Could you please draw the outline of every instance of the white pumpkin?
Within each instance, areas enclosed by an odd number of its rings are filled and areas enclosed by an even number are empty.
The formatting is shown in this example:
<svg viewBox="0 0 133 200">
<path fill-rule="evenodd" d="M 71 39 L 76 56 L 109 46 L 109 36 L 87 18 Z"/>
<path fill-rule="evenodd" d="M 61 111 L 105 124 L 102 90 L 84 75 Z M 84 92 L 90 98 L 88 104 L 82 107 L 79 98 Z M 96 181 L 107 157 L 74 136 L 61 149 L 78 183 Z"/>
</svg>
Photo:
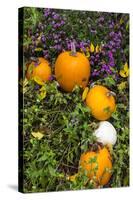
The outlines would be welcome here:
<svg viewBox="0 0 133 200">
<path fill-rule="evenodd" d="M 117 134 L 116 130 L 112 124 L 110 122 L 106 121 L 103 121 L 99 123 L 99 127 L 94 131 L 94 135 L 97 137 L 97 141 L 102 143 L 104 145 L 114 145 L 116 143 L 117 139 Z"/>
</svg>

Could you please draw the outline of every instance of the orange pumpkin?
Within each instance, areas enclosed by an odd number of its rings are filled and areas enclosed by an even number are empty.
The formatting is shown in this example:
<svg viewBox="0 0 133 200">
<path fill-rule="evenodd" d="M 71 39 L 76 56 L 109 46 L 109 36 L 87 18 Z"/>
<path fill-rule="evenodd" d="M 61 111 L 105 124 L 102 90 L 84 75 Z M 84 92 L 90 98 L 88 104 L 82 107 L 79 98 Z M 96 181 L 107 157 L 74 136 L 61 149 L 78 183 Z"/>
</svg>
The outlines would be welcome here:
<svg viewBox="0 0 133 200">
<path fill-rule="evenodd" d="M 103 186 L 107 184 L 109 181 L 111 177 L 112 164 L 111 157 L 111 156 L 107 148 L 105 147 L 101 148 L 103 149 L 100 148 L 98 152 L 90 151 L 83 153 L 80 158 L 80 162 L 79 164 L 81 168 L 80 167 L 81 172 L 87 171 L 86 172 L 88 177 L 93 180 L 96 184 Z"/>
<path fill-rule="evenodd" d="M 41 81 L 45 82 L 48 81 L 51 76 L 51 67 L 49 65 L 48 61 L 41 57 L 39 57 L 38 60 L 37 64 L 36 62 L 31 62 L 28 66 L 26 77 L 29 79 L 36 77 Z"/>
<path fill-rule="evenodd" d="M 95 85 L 95 86 L 91 88 L 87 95 L 86 99 L 86 103 L 87 105 L 91 110 L 92 115 L 97 119 L 100 120 L 106 120 L 111 117 L 111 116 L 114 111 L 116 106 L 115 103 L 114 93 L 109 90 L 105 87 L 100 85 Z"/>
<path fill-rule="evenodd" d="M 80 86 L 84 88 L 87 85 L 89 77 L 90 77 L 90 64 L 88 60 L 85 55 L 79 52 L 76 52 L 72 49 L 71 51 L 67 51 L 60 54 L 57 59 L 55 63 L 55 76 L 58 82 L 63 89 L 67 92 L 71 92 L 75 86 L 76 85 Z"/>
</svg>

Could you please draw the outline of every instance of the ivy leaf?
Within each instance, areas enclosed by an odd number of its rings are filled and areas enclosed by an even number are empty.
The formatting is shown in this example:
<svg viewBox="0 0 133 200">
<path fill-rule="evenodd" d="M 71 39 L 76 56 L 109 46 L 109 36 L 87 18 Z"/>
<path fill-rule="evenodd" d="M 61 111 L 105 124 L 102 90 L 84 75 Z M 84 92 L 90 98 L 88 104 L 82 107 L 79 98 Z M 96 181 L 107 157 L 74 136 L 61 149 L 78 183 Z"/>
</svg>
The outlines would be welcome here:
<svg viewBox="0 0 133 200">
<path fill-rule="evenodd" d="M 129 76 L 129 70 L 128 63 L 126 62 L 123 67 L 123 69 L 121 69 L 119 73 L 121 77 L 125 78 Z"/>
<path fill-rule="evenodd" d="M 89 90 L 89 89 L 90 88 L 86 87 L 83 92 L 82 97 L 83 102 L 86 98 Z"/>
<path fill-rule="evenodd" d="M 42 139 L 44 135 L 40 132 L 33 132 L 31 133 L 33 137 L 37 138 L 38 140 Z"/>
</svg>

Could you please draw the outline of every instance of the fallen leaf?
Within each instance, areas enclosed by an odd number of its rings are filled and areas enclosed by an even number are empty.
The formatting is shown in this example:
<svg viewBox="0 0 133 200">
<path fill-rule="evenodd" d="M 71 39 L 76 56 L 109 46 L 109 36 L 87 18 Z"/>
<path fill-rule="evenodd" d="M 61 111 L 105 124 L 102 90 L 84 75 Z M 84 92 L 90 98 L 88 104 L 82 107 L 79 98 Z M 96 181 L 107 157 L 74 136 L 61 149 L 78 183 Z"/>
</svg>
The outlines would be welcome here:
<svg viewBox="0 0 133 200">
<path fill-rule="evenodd" d="M 78 176 L 78 173 L 75 174 L 71 176 L 69 176 L 68 175 L 67 180 L 69 180 L 73 182 L 75 181 L 77 176 Z"/>
<path fill-rule="evenodd" d="M 33 132 L 31 133 L 33 137 L 37 138 L 38 140 L 42 139 L 44 135 L 40 132 Z"/>
<path fill-rule="evenodd" d="M 35 48 L 35 51 L 38 52 L 43 50 L 43 48 Z"/>
<path fill-rule="evenodd" d="M 82 97 L 83 102 L 86 98 L 89 90 L 89 89 L 90 88 L 86 87 L 83 92 Z"/>
<path fill-rule="evenodd" d="M 44 85 L 40 88 L 40 92 L 39 97 L 41 100 L 45 98 L 46 96 L 46 87 Z"/>
<path fill-rule="evenodd" d="M 99 45 L 97 45 L 95 49 L 96 53 L 100 52 L 99 51 Z"/>
<path fill-rule="evenodd" d="M 92 52 L 93 53 L 95 49 L 94 45 L 92 44 L 94 43 L 91 43 L 90 48 L 90 52 Z"/>
<path fill-rule="evenodd" d="M 40 85 L 44 85 L 44 83 L 38 76 L 34 76 L 33 79 L 36 83 Z"/>
<path fill-rule="evenodd" d="M 123 82 L 122 82 L 116 86 L 119 88 L 117 89 L 121 91 L 125 89 L 127 84 L 127 82 L 125 81 Z"/>
<path fill-rule="evenodd" d="M 124 23 L 124 21 L 122 17 L 120 20 L 120 25 Z"/>
<path fill-rule="evenodd" d="M 123 67 L 123 69 L 121 69 L 119 73 L 121 77 L 123 77 L 124 78 L 129 76 L 129 70 L 128 63 L 126 62 Z"/>
</svg>

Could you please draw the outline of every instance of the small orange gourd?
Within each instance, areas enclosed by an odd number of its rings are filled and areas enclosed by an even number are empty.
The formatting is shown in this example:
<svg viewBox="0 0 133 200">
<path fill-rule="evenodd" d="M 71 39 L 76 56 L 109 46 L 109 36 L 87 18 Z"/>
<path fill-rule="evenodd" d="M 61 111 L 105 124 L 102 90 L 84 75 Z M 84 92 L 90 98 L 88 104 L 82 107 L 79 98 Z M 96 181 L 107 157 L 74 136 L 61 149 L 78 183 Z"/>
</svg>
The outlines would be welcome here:
<svg viewBox="0 0 133 200">
<path fill-rule="evenodd" d="M 80 167 L 80 171 L 81 169 L 83 173 L 85 171 L 88 178 L 92 180 L 97 184 L 102 186 L 106 185 L 109 181 L 111 177 L 112 164 L 111 157 L 111 156 L 107 148 L 105 147 L 98 149 L 98 152 L 93 151 L 89 151 L 82 154 L 80 158 L 80 164 L 79 162 Z"/>
<path fill-rule="evenodd" d="M 36 77 L 36 78 L 41 79 L 39 80 L 45 82 L 49 80 L 51 76 L 51 67 L 49 65 L 48 61 L 41 57 L 39 57 L 36 63 L 35 61 L 34 61 L 29 64 L 28 67 L 26 77 L 29 79 Z"/>
<path fill-rule="evenodd" d="M 90 89 L 87 95 L 86 99 L 86 103 L 87 105 L 90 109 L 92 114 L 96 119 L 101 120 L 106 120 L 111 117 L 112 114 L 115 110 L 116 104 L 115 106 L 115 101 L 114 94 L 116 94 L 112 92 L 105 87 L 100 85 L 96 85 Z"/>
<path fill-rule="evenodd" d="M 90 65 L 89 61 L 84 54 L 80 53 L 81 52 L 76 52 L 74 43 L 72 43 L 71 47 L 71 51 L 66 51 L 60 54 L 57 58 L 57 59 L 55 63 L 55 76 L 60 86 L 67 92 L 71 92 L 76 85 L 83 87 L 83 88 L 87 85 L 89 77 L 90 77 Z"/>
</svg>

